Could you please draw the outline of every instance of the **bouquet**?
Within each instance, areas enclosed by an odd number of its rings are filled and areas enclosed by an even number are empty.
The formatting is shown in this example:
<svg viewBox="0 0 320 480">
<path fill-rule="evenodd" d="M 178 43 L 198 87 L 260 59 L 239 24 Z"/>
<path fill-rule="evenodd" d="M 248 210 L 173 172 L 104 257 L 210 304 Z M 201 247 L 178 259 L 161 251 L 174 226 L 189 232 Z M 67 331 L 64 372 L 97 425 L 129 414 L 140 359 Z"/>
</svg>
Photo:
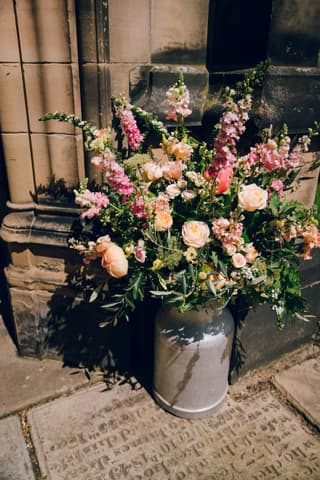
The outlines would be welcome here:
<svg viewBox="0 0 320 480">
<path fill-rule="evenodd" d="M 304 300 L 301 295 L 299 265 L 300 259 L 310 259 L 312 249 L 320 246 L 320 236 L 314 211 L 298 201 L 287 200 L 286 193 L 296 189 L 301 170 L 312 170 L 318 167 L 316 160 L 306 166 L 303 154 L 308 151 L 312 137 L 319 134 L 320 123 L 300 138 L 290 139 L 286 124 L 275 134 L 271 127 L 262 131 L 258 140 L 244 151 L 241 142 L 252 105 L 252 91 L 262 82 L 267 66 L 262 63 L 233 88 L 225 88 L 222 116 L 214 127 L 211 142 L 206 143 L 195 139 L 185 127 L 185 118 L 191 114 L 190 95 L 182 75 L 166 94 L 168 108 L 167 117 L 176 127 L 168 128 L 153 115 L 130 103 L 124 95 L 113 99 L 113 127 L 98 129 L 75 116 L 57 112 L 45 115 L 41 120 L 55 119 L 69 122 L 83 130 L 85 146 L 97 171 L 98 181 L 91 186 L 86 178 L 75 191 L 75 202 L 79 205 L 82 228 L 79 237 L 71 239 L 70 246 L 82 255 L 84 264 L 94 262 L 98 264 L 97 280 L 90 301 L 100 298 L 108 316 L 106 323 L 116 324 L 121 318 L 129 319 L 129 312 L 148 295 L 174 305 L 181 311 L 187 311 L 213 299 L 223 307 L 243 295 L 251 307 L 267 302 L 276 313 L 279 328 L 283 327 L 286 315 L 306 320 Z"/>
</svg>

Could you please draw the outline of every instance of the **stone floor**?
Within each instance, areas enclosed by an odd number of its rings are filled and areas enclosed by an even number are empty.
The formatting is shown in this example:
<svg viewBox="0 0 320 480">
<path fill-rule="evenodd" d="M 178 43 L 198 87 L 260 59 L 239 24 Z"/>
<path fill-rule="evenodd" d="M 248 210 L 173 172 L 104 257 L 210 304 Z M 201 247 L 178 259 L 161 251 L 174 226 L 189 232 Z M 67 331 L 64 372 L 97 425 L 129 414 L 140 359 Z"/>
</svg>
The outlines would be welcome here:
<svg viewBox="0 0 320 480">
<path fill-rule="evenodd" d="M 0 338 L 1 373 L 0 392 L 0 480 L 120 480 L 125 479 L 186 480 L 255 480 L 266 479 L 289 480 L 320 479 L 320 349 L 309 345 L 256 372 L 252 372 L 231 386 L 224 406 L 216 415 L 198 420 L 186 420 L 172 416 L 159 408 L 144 388 L 133 389 L 130 383 L 116 384 L 110 389 L 96 377 L 89 381 L 84 372 L 73 369 L 63 369 L 59 362 L 47 360 L 43 361 L 18 358 L 9 337 L 2 331 Z"/>
</svg>

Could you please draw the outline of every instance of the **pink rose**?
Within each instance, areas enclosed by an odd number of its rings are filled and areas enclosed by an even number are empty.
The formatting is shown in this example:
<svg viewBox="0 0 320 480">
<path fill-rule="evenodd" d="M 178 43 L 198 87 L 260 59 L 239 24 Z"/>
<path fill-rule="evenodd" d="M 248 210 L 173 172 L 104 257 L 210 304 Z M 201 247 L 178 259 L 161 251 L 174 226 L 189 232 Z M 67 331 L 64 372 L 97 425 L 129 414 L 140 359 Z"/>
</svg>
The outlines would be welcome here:
<svg viewBox="0 0 320 480">
<path fill-rule="evenodd" d="M 241 268 L 245 266 L 246 264 L 246 259 L 241 253 L 237 253 L 232 256 L 232 262 L 235 268 Z"/>
<path fill-rule="evenodd" d="M 218 186 L 217 193 L 221 194 L 228 190 L 230 184 L 232 179 L 232 175 L 233 171 L 232 167 L 226 167 L 228 168 L 221 169 L 218 173 L 216 178 Z"/>
</svg>

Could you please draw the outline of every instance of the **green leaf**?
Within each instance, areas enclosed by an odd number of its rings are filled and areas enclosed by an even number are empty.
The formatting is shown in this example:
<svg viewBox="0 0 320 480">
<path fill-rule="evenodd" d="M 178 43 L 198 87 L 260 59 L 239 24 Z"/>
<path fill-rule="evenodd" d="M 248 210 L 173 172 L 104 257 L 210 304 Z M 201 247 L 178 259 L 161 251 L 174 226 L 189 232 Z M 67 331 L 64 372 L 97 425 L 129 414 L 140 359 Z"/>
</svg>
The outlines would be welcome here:
<svg viewBox="0 0 320 480">
<path fill-rule="evenodd" d="M 155 291 L 151 290 L 149 293 L 154 296 L 167 296 L 172 295 L 172 292 L 168 291 Z"/>
<path fill-rule="evenodd" d="M 96 290 L 94 290 L 91 294 L 89 299 L 89 303 L 91 303 L 95 301 L 97 299 L 98 295 L 98 291 Z"/>
<path fill-rule="evenodd" d="M 269 206 L 273 215 L 278 217 L 280 204 L 280 199 L 279 195 L 275 192 L 273 192 L 269 201 Z"/>
</svg>

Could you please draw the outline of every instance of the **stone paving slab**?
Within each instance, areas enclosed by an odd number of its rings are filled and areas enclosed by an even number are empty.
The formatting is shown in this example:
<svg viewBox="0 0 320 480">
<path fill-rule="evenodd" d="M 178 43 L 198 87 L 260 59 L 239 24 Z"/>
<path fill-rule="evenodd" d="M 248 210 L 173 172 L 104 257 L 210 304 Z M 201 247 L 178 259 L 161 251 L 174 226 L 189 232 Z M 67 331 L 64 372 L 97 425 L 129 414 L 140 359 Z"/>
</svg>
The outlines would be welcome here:
<svg viewBox="0 0 320 480">
<path fill-rule="evenodd" d="M 308 360 L 300 364 L 276 374 L 274 378 L 274 382 L 277 387 L 284 391 L 289 400 L 301 411 L 305 414 L 308 419 L 320 428 L 320 357 Z"/>
<path fill-rule="evenodd" d="M 32 409 L 27 416 L 31 426 L 31 432 L 42 473 L 49 475 L 50 480 L 141 480 L 149 479 L 156 480 L 261 480 L 300 480 L 309 479 L 320 480 L 320 437 L 313 433 L 299 416 L 284 406 L 268 391 L 261 392 L 238 403 L 230 397 L 218 415 L 198 420 L 186 420 L 175 417 L 161 410 L 144 390 L 132 391 L 128 385 L 114 387 L 111 391 L 106 391 L 103 384 Z"/>
<path fill-rule="evenodd" d="M 0 335 L 0 417 L 4 416 L 36 403 L 40 401 L 72 391 L 77 387 L 89 382 L 83 371 L 69 368 L 63 368 L 62 362 L 54 360 L 39 360 L 31 358 L 22 358 L 17 355 L 15 346 L 8 334 Z"/>
<path fill-rule="evenodd" d="M 16 416 L 0 420 L 0 480 L 35 480 L 27 447 L 22 432 L 19 420 Z"/>
</svg>

